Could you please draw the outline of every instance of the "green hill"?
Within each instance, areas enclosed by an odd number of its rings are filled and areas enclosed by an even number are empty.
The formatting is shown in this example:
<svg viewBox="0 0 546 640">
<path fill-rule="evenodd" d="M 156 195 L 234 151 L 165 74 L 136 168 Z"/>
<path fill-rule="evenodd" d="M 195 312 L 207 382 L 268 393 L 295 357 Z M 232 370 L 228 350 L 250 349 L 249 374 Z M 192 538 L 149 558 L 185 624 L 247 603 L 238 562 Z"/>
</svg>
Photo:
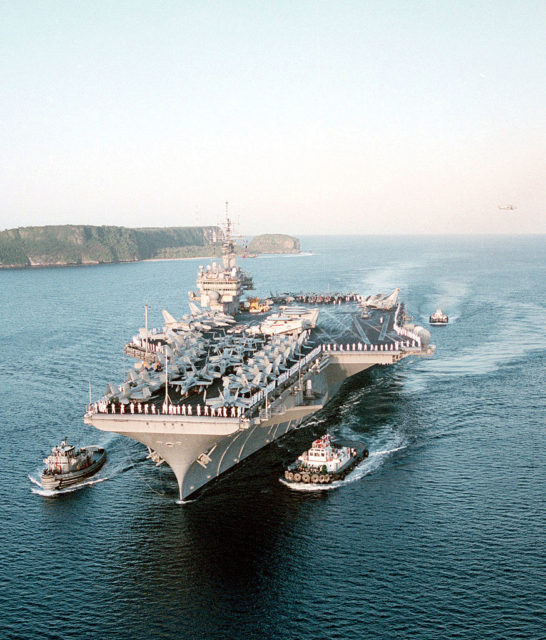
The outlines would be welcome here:
<svg viewBox="0 0 546 640">
<path fill-rule="evenodd" d="M 300 243 L 298 239 L 285 234 L 263 234 L 253 238 L 248 247 L 248 251 L 251 253 L 300 253 Z"/>
<path fill-rule="evenodd" d="M 150 259 L 168 259 L 219 255 L 220 246 L 216 241 L 222 237 L 222 231 L 216 226 L 198 227 L 145 228 L 132 228 L 109 226 L 64 225 L 60 226 L 26 227 L 0 231 L 0 268 L 55 266 L 127 262 Z M 282 242 L 277 244 L 272 240 L 260 240 L 260 238 L 291 238 L 288 236 L 258 236 L 250 243 L 253 248 L 256 241 L 264 249 L 248 248 L 253 252 L 282 252 Z M 292 238 L 292 246 L 295 242 L 299 247 L 299 241 Z"/>
<path fill-rule="evenodd" d="M 218 227 L 141 228 L 137 229 L 110 226 L 65 225 L 61 226 L 28 227 L 6 230 L 0 233 L 0 267 L 71 265 L 133 261 L 161 257 L 191 257 L 195 255 L 205 255 L 212 247 L 212 242 L 219 233 Z M 169 250 L 182 255 L 170 256 L 161 255 Z"/>
</svg>

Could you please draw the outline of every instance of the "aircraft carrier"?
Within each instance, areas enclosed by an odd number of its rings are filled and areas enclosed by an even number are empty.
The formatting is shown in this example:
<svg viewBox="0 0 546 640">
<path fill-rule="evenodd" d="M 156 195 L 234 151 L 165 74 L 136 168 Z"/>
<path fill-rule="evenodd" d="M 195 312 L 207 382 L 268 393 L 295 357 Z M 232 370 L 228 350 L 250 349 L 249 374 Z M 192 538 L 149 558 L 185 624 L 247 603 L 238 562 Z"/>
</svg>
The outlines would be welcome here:
<svg viewBox="0 0 546 640">
<path fill-rule="evenodd" d="M 197 292 L 190 292 L 190 313 L 177 320 L 164 309 L 164 327 L 150 329 L 147 322 L 125 347 L 125 352 L 137 361 L 122 385 L 109 383 L 102 399 L 88 405 L 84 420 L 98 429 L 117 433 L 142 442 L 148 449 L 150 458 L 158 464 L 165 462 L 173 469 L 178 482 L 180 500 L 184 500 L 258 450 L 301 426 L 308 417 L 321 409 L 338 391 L 346 379 L 376 365 L 392 365 L 409 356 L 428 356 L 434 353 L 428 330 L 409 324 L 404 304 L 398 302 L 398 288 L 389 295 L 364 296 L 357 294 L 320 295 L 303 293 L 274 296 L 255 314 L 242 299 L 244 291 L 253 288 L 252 277 L 238 266 L 227 208 L 223 231 L 222 261 L 198 269 Z"/>
</svg>

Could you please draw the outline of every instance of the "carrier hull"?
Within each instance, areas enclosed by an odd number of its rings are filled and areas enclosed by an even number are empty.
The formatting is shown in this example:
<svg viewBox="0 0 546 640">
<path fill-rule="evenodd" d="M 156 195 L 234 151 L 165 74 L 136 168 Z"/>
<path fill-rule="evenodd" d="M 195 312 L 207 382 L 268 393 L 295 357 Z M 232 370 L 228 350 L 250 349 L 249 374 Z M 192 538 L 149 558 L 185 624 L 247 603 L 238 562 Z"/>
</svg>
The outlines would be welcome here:
<svg viewBox="0 0 546 640">
<path fill-rule="evenodd" d="M 100 430 L 118 433 L 146 444 L 155 463 L 167 462 L 176 475 L 181 500 L 185 499 L 257 451 L 299 427 L 306 418 L 321 409 L 338 391 L 345 380 L 378 364 L 391 365 L 410 355 L 431 355 L 435 348 L 429 345 L 430 334 L 421 327 L 406 324 L 405 304 L 398 304 L 398 287 L 389 295 L 378 294 L 365 298 L 359 294 L 284 294 L 272 297 L 271 303 L 279 307 L 262 319 L 241 312 L 236 319 L 228 315 L 237 312 L 243 290 L 253 288 L 251 277 L 238 267 L 226 202 L 226 222 L 224 227 L 222 263 L 199 267 L 197 285 L 199 293 L 190 293 L 191 300 L 201 300 L 201 309 L 190 301 L 191 315 L 177 320 L 164 309 L 165 326 L 160 330 L 148 330 L 146 305 L 145 326 L 124 349 L 126 353 L 140 360 L 121 386 L 109 383 L 101 401 L 89 404 L 84 420 Z M 290 305 L 296 299 L 303 304 L 320 304 L 322 309 Z"/>
<path fill-rule="evenodd" d="M 394 364 L 410 353 L 398 352 L 347 352 L 328 355 L 328 363 L 322 371 L 311 370 L 295 383 L 286 389 L 282 396 L 259 416 L 250 420 L 239 418 L 215 418 L 200 416 L 108 414 L 88 412 L 84 418 L 85 422 L 103 431 L 114 432 L 141 442 L 157 454 L 171 467 L 177 479 L 180 499 L 184 500 L 238 464 L 249 456 L 301 426 L 304 420 L 324 407 L 327 402 L 335 396 L 346 379 L 374 366 Z M 312 395 L 305 391 L 308 379 L 311 381 Z"/>
</svg>

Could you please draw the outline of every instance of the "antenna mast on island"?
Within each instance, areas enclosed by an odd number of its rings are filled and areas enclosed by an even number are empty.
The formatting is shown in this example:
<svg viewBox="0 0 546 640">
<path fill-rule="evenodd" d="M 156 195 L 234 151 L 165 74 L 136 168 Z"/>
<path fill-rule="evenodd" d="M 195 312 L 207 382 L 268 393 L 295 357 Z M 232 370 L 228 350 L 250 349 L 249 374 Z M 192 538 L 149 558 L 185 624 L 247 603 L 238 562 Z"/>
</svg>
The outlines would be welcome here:
<svg viewBox="0 0 546 640">
<path fill-rule="evenodd" d="M 228 207 L 230 202 L 226 201 L 225 203 L 226 209 L 226 219 L 225 223 L 224 242 L 224 246 L 228 251 L 232 251 L 232 243 L 231 234 L 232 228 L 231 221 L 229 217 Z"/>
<path fill-rule="evenodd" d="M 226 208 L 226 219 L 224 225 L 223 252 L 222 250 L 223 265 L 225 269 L 231 269 L 236 267 L 236 262 L 235 249 L 232 237 L 232 223 L 230 218 L 228 209 L 229 203 L 228 201 L 225 202 Z"/>
</svg>

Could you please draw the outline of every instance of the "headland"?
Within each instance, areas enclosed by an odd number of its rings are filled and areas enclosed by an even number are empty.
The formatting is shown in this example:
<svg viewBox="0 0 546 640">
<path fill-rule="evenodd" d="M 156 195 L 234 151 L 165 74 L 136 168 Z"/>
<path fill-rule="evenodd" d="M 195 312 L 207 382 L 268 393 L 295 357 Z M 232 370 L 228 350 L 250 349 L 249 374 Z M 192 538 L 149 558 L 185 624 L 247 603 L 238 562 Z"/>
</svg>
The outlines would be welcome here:
<svg viewBox="0 0 546 640">
<path fill-rule="evenodd" d="M 0 231 L 0 268 L 15 268 L 90 265 L 130 262 L 146 260 L 161 260 L 221 256 L 222 228 L 216 226 L 131 228 L 116 226 L 68 225 L 49 225 L 47 226 L 23 227 Z M 298 253 L 301 248 L 298 239 L 282 234 L 268 234 L 253 237 L 248 247 L 236 245 L 237 253 Z"/>
</svg>

